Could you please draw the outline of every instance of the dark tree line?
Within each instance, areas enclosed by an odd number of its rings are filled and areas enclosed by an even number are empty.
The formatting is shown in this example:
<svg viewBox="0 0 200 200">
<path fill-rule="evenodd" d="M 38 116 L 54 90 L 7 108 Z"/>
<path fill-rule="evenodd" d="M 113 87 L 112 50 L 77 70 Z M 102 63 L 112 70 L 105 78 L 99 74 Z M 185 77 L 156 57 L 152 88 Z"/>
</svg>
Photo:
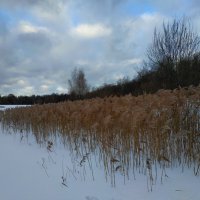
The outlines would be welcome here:
<svg viewBox="0 0 200 200">
<path fill-rule="evenodd" d="M 12 94 L 7 95 L 9 96 L 0 96 L 0 104 L 5 105 L 7 104 L 12 105 L 27 105 L 38 104 L 51 103 L 56 103 L 58 102 L 67 100 L 69 95 L 63 94 L 59 95 L 57 94 L 45 95 L 41 96 L 37 95 L 27 96 L 16 96 Z"/>
<path fill-rule="evenodd" d="M 3 105 L 28 105 L 39 104 L 52 103 L 56 103 L 71 100 L 69 101 L 73 101 L 79 99 L 80 99 L 80 97 L 76 95 L 72 94 L 73 95 L 65 94 L 57 94 L 41 95 L 23 96 L 16 96 L 12 94 L 7 95 L 9 96 L 0 96 L 0 104 Z"/>
</svg>

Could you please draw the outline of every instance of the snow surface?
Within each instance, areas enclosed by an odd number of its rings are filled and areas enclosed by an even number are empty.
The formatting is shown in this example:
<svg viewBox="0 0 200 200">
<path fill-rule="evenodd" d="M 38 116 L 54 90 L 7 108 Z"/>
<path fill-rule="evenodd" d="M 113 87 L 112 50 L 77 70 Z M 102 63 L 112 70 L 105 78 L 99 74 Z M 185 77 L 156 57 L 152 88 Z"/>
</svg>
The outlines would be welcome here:
<svg viewBox="0 0 200 200">
<path fill-rule="evenodd" d="M 0 105 L 0 110 L 4 110 L 12 108 L 21 107 L 31 106 L 29 105 Z"/>
<path fill-rule="evenodd" d="M 0 131 L 0 199 L 3 200 L 57 200 L 162 200 L 200 200 L 200 192 L 199 188 L 200 184 L 200 177 L 194 176 L 193 169 L 184 169 L 184 171 L 180 168 L 167 169 L 167 175 L 162 184 L 159 178 L 153 187 L 153 191 L 149 192 L 147 188 L 147 177 L 142 174 L 136 174 L 136 179 L 132 176 L 124 184 L 124 178 L 120 173 L 116 175 L 116 187 L 111 186 L 110 182 L 106 181 L 103 168 L 99 165 L 93 165 L 92 169 L 93 169 L 94 178 L 87 162 L 82 167 L 77 163 L 75 163 L 69 150 L 58 142 L 53 148 L 51 153 L 44 144 L 40 145 L 37 144 L 33 135 L 14 134 L 12 133 Z M 94 159 L 92 155 L 90 159 Z M 74 164 L 76 169 L 74 170 Z"/>
<path fill-rule="evenodd" d="M 168 169 L 167 172 L 168 178 L 165 179 L 163 184 L 158 180 L 151 193 L 147 191 L 147 178 L 141 174 L 136 174 L 136 180 L 131 179 L 124 184 L 123 178 L 120 174 L 116 177 L 117 187 L 112 187 L 109 182 L 105 181 L 103 169 L 102 170 L 97 167 L 93 169 L 95 178 L 93 179 L 89 171 L 84 181 L 81 170 L 79 177 L 76 173 L 76 178 L 68 173 L 66 183 L 67 187 L 62 184 L 63 169 L 72 168 L 70 156 L 64 147 L 56 147 L 55 151 L 50 154 L 45 147 L 40 147 L 35 143 L 33 138 L 25 138 L 21 140 L 18 135 L 0 134 L 0 195 L 2 200 L 11 200 L 15 199 L 26 200 L 36 200 L 34 199 L 49 200 L 53 199 L 62 200 L 66 199 L 89 200 L 130 200 L 135 199 L 140 200 L 153 200 L 157 199 L 170 200 L 174 199 L 179 200 L 200 200 L 200 192 L 199 188 L 200 182 L 200 178 L 194 176 L 192 170 L 185 169 L 183 173 L 182 173 L 180 168 L 172 169 Z M 45 169 L 42 165 L 44 160 Z"/>
</svg>

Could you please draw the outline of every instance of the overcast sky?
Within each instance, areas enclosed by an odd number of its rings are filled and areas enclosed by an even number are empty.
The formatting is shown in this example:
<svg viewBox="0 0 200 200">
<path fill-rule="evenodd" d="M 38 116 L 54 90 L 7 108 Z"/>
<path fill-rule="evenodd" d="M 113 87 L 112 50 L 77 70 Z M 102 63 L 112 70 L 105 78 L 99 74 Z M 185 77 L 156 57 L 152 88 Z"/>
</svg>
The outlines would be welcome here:
<svg viewBox="0 0 200 200">
<path fill-rule="evenodd" d="M 142 62 L 146 55 L 146 50 L 152 39 L 153 31 L 155 26 L 160 27 L 163 21 L 170 21 L 175 17 L 188 16 L 192 21 L 196 31 L 200 32 L 200 4 L 199 0 L 170 0 L 166 1 L 156 0 L 0 0 L 0 95 L 7 95 L 11 93 L 17 95 L 47 94 L 56 93 L 66 93 L 68 90 L 68 81 L 72 70 L 76 67 L 82 68 L 85 72 L 88 82 L 92 87 L 96 87 L 105 83 L 114 83 L 119 79 L 125 77 L 133 78 L 138 70 L 142 66 Z"/>
</svg>

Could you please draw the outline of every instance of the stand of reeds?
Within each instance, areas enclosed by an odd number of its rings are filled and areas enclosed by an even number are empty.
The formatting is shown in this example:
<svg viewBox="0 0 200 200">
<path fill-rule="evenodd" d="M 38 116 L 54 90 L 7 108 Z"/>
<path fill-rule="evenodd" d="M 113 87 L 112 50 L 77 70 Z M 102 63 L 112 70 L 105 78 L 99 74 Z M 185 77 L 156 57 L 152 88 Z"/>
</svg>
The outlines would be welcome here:
<svg viewBox="0 0 200 200">
<path fill-rule="evenodd" d="M 98 159 L 104 166 L 106 177 L 111 177 L 112 184 L 115 184 L 115 173 L 121 173 L 125 177 L 129 177 L 129 170 L 138 171 L 147 175 L 150 187 L 151 188 L 157 178 L 157 170 L 161 169 L 162 172 L 161 179 L 166 175 L 166 168 L 179 166 L 192 168 L 195 175 L 199 175 L 200 167 L 200 87 L 190 87 L 188 88 L 181 88 L 174 90 L 161 90 L 154 94 L 146 94 L 136 97 L 129 95 L 122 97 L 108 97 L 103 99 L 99 98 L 71 102 L 70 101 L 54 104 L 36 105 L 28 107 L 20 107 L 13 109 L 9 109 L 0 113 L 0 118 L 4 129 L 11 129 L 15 131 L 21 130 L 33 133 L 37 141 L 48 141 L 48 137 L 57 136 L 61 137 L 64 144 L 69 146 L 78 155 L 82 155 L 80 162 L 81 167 L 88 158 L 89 153 L 98 153 Z"/>
</svg>

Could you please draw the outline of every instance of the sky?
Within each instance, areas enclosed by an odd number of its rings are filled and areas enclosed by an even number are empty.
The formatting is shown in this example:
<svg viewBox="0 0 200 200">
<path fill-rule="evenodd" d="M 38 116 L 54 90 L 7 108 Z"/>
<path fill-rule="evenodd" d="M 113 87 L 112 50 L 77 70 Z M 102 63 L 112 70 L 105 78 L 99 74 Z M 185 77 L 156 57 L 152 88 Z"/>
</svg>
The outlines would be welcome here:
<svg viewBox="0 0 200 200">
<path fill-rule="evenodd" d="M 11 94 L 18 95 L 31 95 L 35 94 L 39 95 L 55 93 L 68 93 L 68 79 L 70 79 L 71 73 L 75 67 L 83 69 L 90 87 L 97 87 L 107 83 L 113 83 L 125 77 L 134 78 L 146 59 L 146 51 L 152 40 L 154 28 L 162 26 L 163 21 L 168 22 L 175 18 L 185 16 L 190 19 L 197 33 L 200 33 L 200 4 L 199 0 L 170 0 L 166 1 L 154 0 L 0 0 L 0 95 L 6 95 Z"/>
</svg>

